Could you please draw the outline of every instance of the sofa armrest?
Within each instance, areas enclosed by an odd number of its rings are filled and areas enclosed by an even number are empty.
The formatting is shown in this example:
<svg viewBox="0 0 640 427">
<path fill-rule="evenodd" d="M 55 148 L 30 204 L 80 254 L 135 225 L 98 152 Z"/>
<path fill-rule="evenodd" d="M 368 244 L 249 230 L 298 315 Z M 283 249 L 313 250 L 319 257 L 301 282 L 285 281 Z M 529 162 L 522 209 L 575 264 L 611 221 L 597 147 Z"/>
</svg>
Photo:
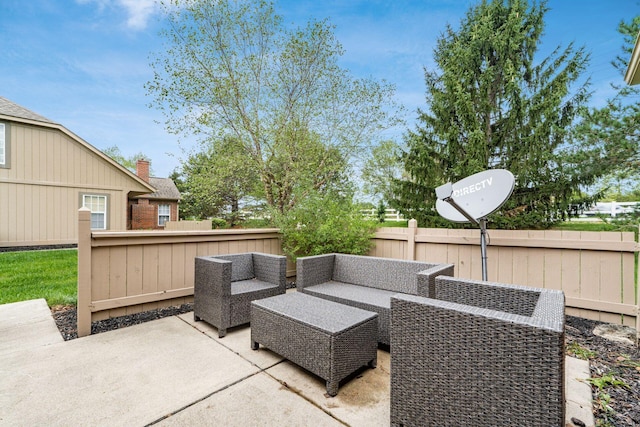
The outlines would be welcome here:
<svg viewBox="0 0 640 427">
<path fill-rule="evenodd" d="M 286 256 L 261 253 L 253 253 L 253 265 L 255 276 L 258 280 L 278 285 L 283 291 L 286 291 Z"/>
<path fill-rule="evenodd" d="M 232 263 L 231 261 L 219 259 L 214 257 L 195 257 L 195 271 L 194 298 L 199 294 L 204 294 L 215 297 L 231 296 L 231 285 Z"/>
<path fill-rule="evenodd" d="M 296 281 L 297 290 L 301 292 L 303 288 L 326 282 L 332 280 L 333 276 L 335 258 L 335 254 L 325 254 L 323 255 L 297 258 L 296 265 L 297 274 Z"/>
<path fill-rule="evenodd" d="M 429 269 L 421 271 L 417 273 L 417 295 L 430 298 L 435 298 L 435 278 L 439 276 L 454 276 L 454 264 L 437 264 Z"/>
</svg>

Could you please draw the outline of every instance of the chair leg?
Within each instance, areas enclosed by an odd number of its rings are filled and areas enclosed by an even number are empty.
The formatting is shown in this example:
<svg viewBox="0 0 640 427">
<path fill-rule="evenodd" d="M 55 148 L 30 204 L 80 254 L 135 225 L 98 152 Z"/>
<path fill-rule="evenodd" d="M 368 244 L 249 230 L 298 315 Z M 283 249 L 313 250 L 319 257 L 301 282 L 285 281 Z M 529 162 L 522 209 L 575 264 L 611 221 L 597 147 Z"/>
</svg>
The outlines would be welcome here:
<svg viewBox="0 0 640 427">
<path fill-rule="evenodd" d="M 225 337 L 227 333 L 227 329 L 220 329 L 218 330 L 219 334 L 219 338 L 221 338 Z"/>
</svg>

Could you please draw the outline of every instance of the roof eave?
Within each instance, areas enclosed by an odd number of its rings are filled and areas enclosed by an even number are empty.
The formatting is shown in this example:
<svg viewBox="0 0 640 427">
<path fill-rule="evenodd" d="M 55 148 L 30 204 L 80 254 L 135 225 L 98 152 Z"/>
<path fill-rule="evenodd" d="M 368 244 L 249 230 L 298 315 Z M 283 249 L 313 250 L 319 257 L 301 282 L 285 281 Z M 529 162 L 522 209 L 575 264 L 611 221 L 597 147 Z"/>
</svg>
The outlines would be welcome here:
<svg viewBox="0 0 640 427">
<path fill-rule="evenodd" d="M 640 33 L 639 33 L 630 59 L 628 68 L 625 75 L 625 80 L 627 84 L 632 85 L 640 84 Z"/>
</svg>

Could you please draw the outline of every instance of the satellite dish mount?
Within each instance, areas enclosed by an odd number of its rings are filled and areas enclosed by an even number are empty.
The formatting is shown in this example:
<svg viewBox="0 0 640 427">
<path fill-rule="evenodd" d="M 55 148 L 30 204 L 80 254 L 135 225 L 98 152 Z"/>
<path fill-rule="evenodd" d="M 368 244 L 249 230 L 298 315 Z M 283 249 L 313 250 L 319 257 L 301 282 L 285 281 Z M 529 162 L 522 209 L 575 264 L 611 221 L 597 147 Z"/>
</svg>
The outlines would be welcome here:
<svg viewBox="0 0 640 427">
<path fill-rule="evenodd" d="M 515 180 L 511 172 L 503 169 L 494 169 L 475 174 L 461 180 L 454 184 L 450 182 L 436 188 L 436 209 L 441 216 L 454 222 L 464 223 L 469 222 L 480 226 L 481 238 L 482 280 L 487 281 L 487 233 L 486 228 L 487 216 L 499 209 L 508 199 L 513 191 Z"/>
</svg>

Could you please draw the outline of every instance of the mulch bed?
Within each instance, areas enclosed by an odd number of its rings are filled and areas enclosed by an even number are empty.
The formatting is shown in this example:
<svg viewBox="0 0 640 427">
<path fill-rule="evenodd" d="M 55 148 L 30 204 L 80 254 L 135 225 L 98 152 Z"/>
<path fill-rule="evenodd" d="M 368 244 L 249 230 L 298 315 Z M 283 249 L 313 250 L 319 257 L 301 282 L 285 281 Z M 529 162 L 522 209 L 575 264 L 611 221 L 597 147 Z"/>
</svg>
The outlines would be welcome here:
<svg viewBox="0 0 640 427">
<path fill-rule="evenodd" d="M 594 321 L 571 316 L 566 317 L 566 334 L 567 354 L 576 357 L 589 358 L 591 374 L 594 383 L 592 387 L 596 425 L 602 427 L 612 426 L 619 427 L 640 425 L 640 348 L 611 341 L 593 334 L 592 330 L 602 322 Z M 91 329 L 92 335 L 126 327 L 165 317 L 191 312 L 194 304 L 185 304 L 178 307 L 171 307 L 94 322 Z M 77 338 L 75 307 L 54 307 L 51 312 L 64 339 L 69 340 Z M 603 386 L 599 390 L 598 385 Z"/>
</svg>

